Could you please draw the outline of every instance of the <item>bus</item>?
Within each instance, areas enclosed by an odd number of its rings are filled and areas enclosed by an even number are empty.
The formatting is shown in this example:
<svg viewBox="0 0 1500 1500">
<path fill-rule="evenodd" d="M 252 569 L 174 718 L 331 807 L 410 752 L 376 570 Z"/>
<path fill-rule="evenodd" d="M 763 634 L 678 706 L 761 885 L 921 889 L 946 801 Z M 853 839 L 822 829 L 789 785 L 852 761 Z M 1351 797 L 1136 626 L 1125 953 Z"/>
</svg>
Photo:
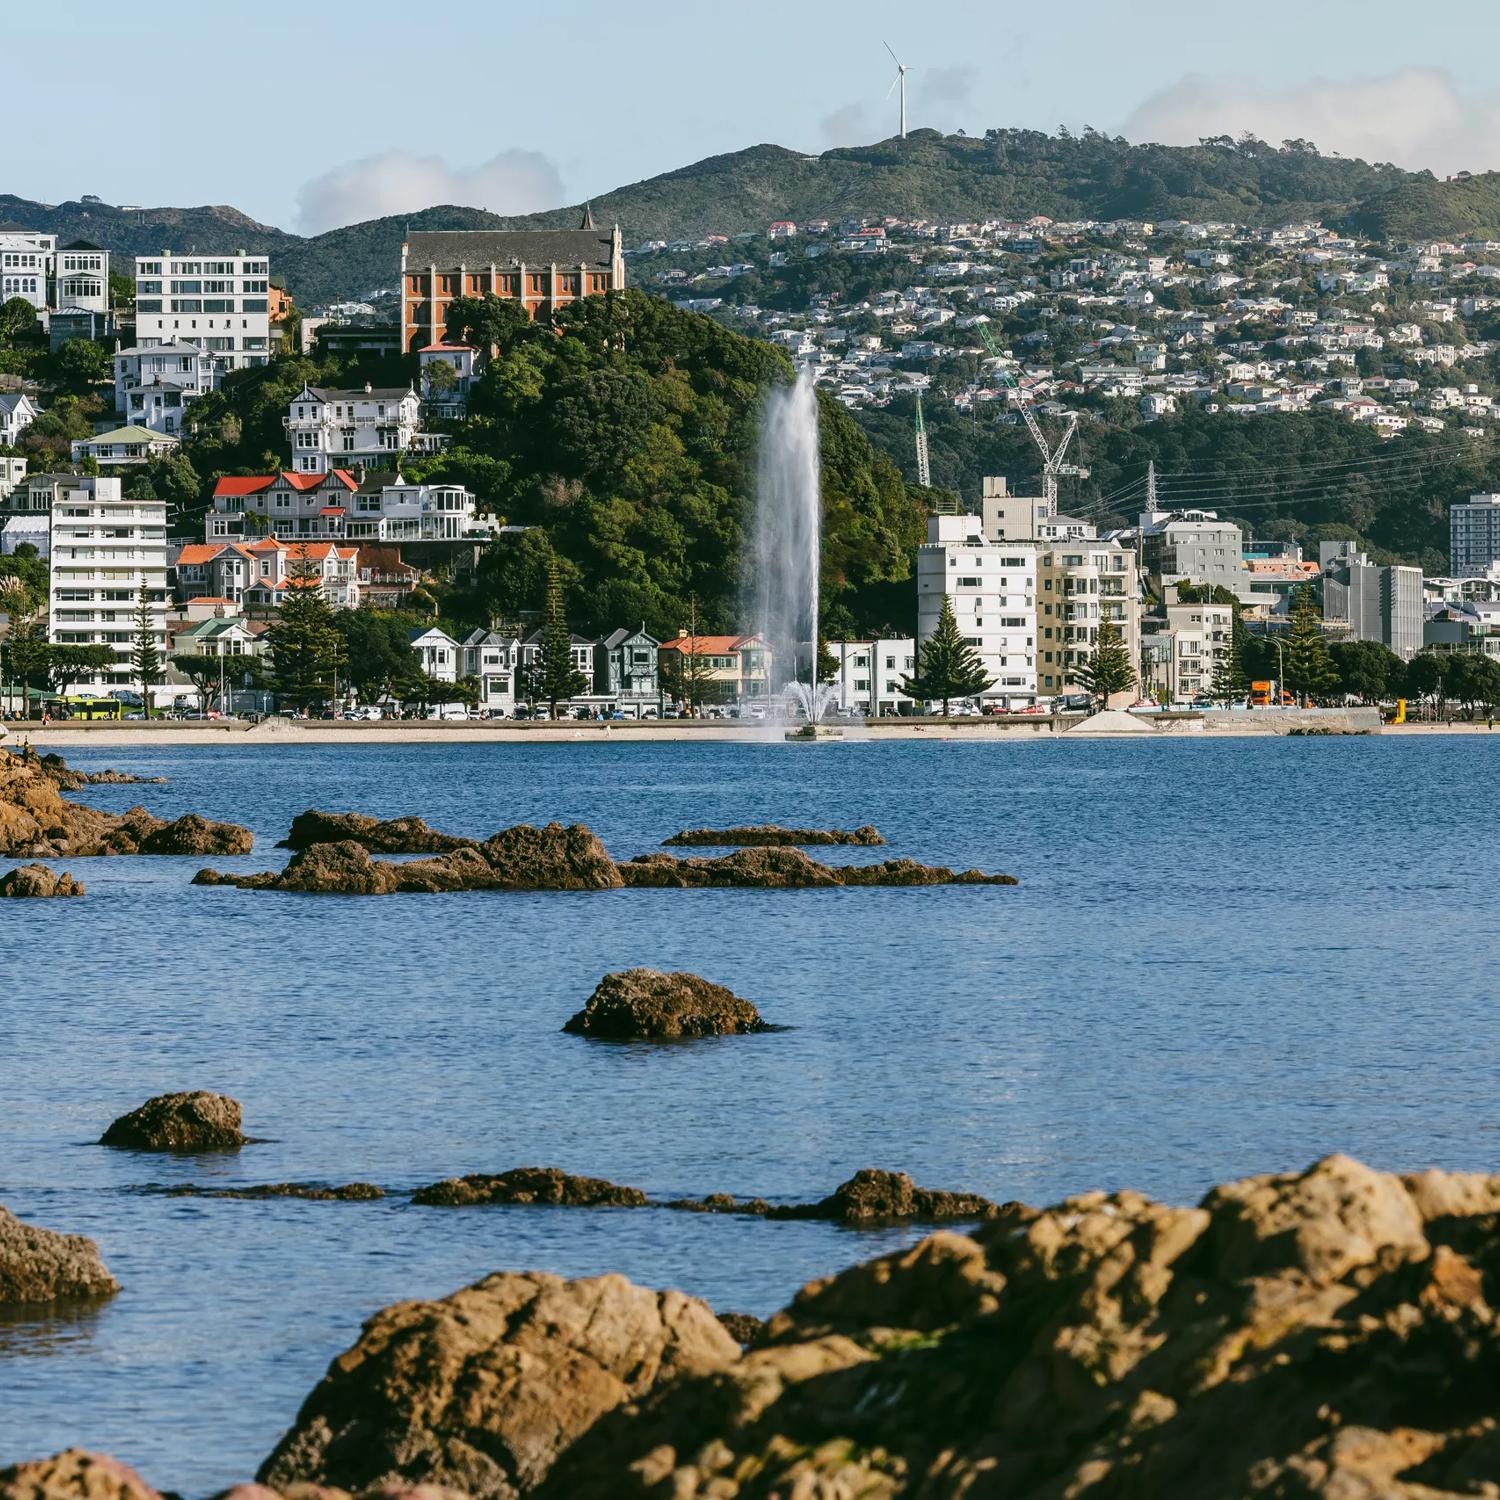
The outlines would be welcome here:
<svg viewBox="0 0 1500 1500">
<path fill-rule="evenodd" d="M 60 715 L 68 718 L 90 720 L 119 720 L 122 716 L 122 703 L 114 698 L 79 695 L 60 698 L 56 705 Z"/>
</svg>

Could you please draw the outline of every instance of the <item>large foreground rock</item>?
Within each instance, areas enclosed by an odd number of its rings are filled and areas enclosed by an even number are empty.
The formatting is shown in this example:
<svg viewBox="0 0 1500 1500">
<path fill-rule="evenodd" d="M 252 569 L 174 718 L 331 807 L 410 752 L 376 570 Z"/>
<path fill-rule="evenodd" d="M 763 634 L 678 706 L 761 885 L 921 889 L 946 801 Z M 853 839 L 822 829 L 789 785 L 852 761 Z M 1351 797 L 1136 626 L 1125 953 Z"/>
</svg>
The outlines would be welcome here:
<svg viewBox="0 0 1500 1500">
<path fill-rule="evenodd" d="M 82 1235 L 63 1234 L 24 1223 L 0 1206 L 0 1305 L 87 1299 L 111 1295 L 119 1286 L 103 1265 L 94 1242 Z"/>
<path fill-rule="evenodd" d="M 738 826 L 722 830 L 704 829 L 684 830 L 664 840 L 664 846 L 776 847 L 783 846 L 883 845 L 886 841 L 874 827 L 865 825 L 854 830 L 786 828 L 774 824 Z"/>
<path fill-rule="evenodd" d="M 47 753 L 40 756 L 40 764 L 47 774 L 62 791 L 71 790 L 91 785 L 137 784 L 166 784 L 167 777 L 143 777 L 109 768 L 93 772 L 87 772 L 68 766 L 63 757 L 54 753 Z"/>
<path fill-rule="evenodd" d="M 1171 1208 L 1131 1192 L 1081 1194 L 1044 1211 L 1008 1204 L 970 1237 L 947 1233 L 807 1286 L 740 1360 L 662 1388 L 602 1419 L 567 1452 L 539 1493 L 549 1500 L 626 1500 L 633 1496 L 911 1500 L 1121 1500 L 1325 1497 L 1329 1500 L 1432 1500 L 1494 1493 L 1500 1462 L 1500 1341 L 1493 1304 L 1500 1270 L 1500 1177 L 1383 1175 L 1340 1156 L 1301 1172 L 1253 1178 L 1213 1190 L 1197 1208 Z"/>
<path fill-rule="evenodd" d="M 139 1150 L 194 1152 L 236 1148 L 247 1142 L 241 1131 L 242 1107 L 234 1098 L 205 1091 L 175 1092 L 153 1097 L 141 1106 L 114 1121 L 101 1137 L 100 1144 Z"/>
<path fill-rule="evenodd" d="M 647 968 L 638 968 L 605 975 L 582 1010 L 565 1022 L 565 1032 L 610 1039 L 664 1039 L 761 1031 L 769 1029 L 753 1004 L 723 987 L 686 972 L 667 973 Z"/>
<path fill-rule="evenodd" d="M 84 885 L 65 872 L 58 872 L 45 865 L 35 863 L 19 867 L 0 876 L 0 898 L 45 898 L 82 896 L 85 892 Z"/>
<path fill-rule="evenodd" d="M 375 853 L 392 854 L 444 853 L 463 848 L 477 847 L 477 840 L 446 834 L 432 828 L 421 818 L 412 815 L 386 820 L 354 812 L 338 814 L 309 809 L 294 818 L 288 836 L 276 846 L 301 851 L 314 845 L 352 841 Z"/>
<path fill-rule="evenodd" d="M 641 1397 L 660 1383 L 726 1366 L 739 1357 L 739 1348 L 705 1303 L 681 1294 L 641 1289 L 616 1274 L 568 1282 L 551 1275 L 497 1273 L 442 1300 L 398 1303 L 368 1320 L 357 1343 L 334 1361 L 257 1477 L 277 1489 L 302 1481 L 358 1489 L 382 1483 L 417 1482 L 447 1486 L 482 1500 L 508 1500 L 534 1490 L 563 1450 L 619 1403 Z"/>
<path fill-rule="evenodd" d="M 522 1167 L 499 1174 L 473 1174 L 436 1183 L 418 1190 L 411 1199 L 416 1205 L 465 1206 L 488 1204 L 547 1205 L 597 1207 L 644 1207 L 648 1202 L 646 1194 L 637 1188 L 619 1185 L 606 1180 L 569 1174 L 555 1168 Z"/>
<path fill-rule="evenodd" d="M 204 868 L 194 878 L 195 884 L 310 893 L 372 895 L 476 890 L 581 891 L 633 886 L 667 888 L 705 887 L 808 888 L 867 885 L 1016 884 L 1013 876 L 926 866 L 904 859 L 859 866 L 827 866 L 792 848 L 743 849 L 716 859 L 649 854 L 617 866 L 597 837 L 584 825 L 563 826 L 554 822 L 540 829 L 526 824 L 504 830 L 485 841 L 426 858 L 399 863 L 374 859 L 363 844 L 354 840 L 315 844 L 294 854 L 283 871 L 238 876 Z"/>
<path fill-rule="evenodd" d="M 19 753 L 0 751 L 0 858 L 46 858 L 136 854 L 166 855 L 171 854 L 233 855 L 247 853 L 254 847 L 250 831 L 238 825 L 217 823 L 190 813 L 168 823 L 138 806 L 119 816 L 73 802 L 60 795 L 59 779 L 68 768 L 51 767 L 33 751 Z"/>
</svg>

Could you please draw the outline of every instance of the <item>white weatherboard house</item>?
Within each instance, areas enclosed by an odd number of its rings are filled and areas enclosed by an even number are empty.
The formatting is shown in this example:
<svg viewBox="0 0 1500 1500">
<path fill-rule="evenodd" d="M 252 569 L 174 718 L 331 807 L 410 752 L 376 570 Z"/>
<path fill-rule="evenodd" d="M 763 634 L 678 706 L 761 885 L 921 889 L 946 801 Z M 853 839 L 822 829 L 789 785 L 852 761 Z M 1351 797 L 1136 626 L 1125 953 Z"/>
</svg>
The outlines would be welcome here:
<svg viewBox="0 0 1500 1500">
<path fill-rule="evenodd" d="M 346 390 L 307 386 L 291 401 L 285 423 L 292 450 L 293 469 L 299 474 L 324 474 L 335 468 L 371 467 L 392 469 L 401 454 L 415 446 L 420 426 L 420 400 L 412 388 L 375 388 L 367 383 L 362 389 Z"/>
<path fill-rule="evenodd" d="M 216 385 L 214 357 L 195 344 L 177 341 L 149 346 L 136 345 L 114 351 L 115 408 L 128 424 L 170 436 L 182 432 L 189 403 Z"/>
<path fill-rule="evenodd" d="M 417 655 L 424 673 L 428 676 L 451 684 L 458 680 L 462 653 L 459 643 L 437 627 L 424 628 L 417 627 L 410 632 L 410 645 Z"/>
</svg>

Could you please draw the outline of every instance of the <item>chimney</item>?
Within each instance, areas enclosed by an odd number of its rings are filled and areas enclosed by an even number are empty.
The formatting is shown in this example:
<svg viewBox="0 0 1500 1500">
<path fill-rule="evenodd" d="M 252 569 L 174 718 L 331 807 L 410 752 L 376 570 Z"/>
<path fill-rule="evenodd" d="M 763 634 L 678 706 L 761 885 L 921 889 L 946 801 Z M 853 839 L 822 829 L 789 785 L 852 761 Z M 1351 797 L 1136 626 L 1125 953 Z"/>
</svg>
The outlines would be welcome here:
<svg viewBox="0 0 1500 1500">
<path fill-rule="evenodd" d="M 372 391 L 372 384 L 368 379 L 364 385 L 364 391 L 368 396 Z"/>
</svg>

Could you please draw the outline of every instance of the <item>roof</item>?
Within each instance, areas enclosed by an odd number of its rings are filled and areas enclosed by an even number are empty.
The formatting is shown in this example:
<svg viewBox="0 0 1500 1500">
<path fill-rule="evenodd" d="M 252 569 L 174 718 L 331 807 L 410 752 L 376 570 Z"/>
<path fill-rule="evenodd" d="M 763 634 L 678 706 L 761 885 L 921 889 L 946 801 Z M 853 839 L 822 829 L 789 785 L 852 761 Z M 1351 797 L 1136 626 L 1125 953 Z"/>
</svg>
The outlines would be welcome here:
<svg viewBox="0 0 1500 1500">
<path fill-rule="evenodd" d="M 349 402 L 363 400 L 399 401 L 414 394 L 410 387 L 399 387 L 342 389 L 308 386 L 304 388 L 318 399 L 327 402 Z"/>
<path fill-rule="evenodd" d="M 88 251 L 104 253 L 103 247 L 88 241 L 80 239 L 71 242 L 61 247 L 64 251 Z"/>
<path fill-rule="evenodd" d="M 595 230 L 506 231 L 484 230 L 460 231 L 414 231 L 406 234 L 406 262 L 409 270 L 434 265 L 442 269 L 519 263 L 568 266 L 583 264 L 606 268 L 612 264 L 612 234 Z"/>
<path fill-rule="evenodd" d="M 437 352 L 477 352 L 476 346 L 460 342 L 435 342 L 422 347 L 416 352 L 420 353 Z"/>
<path fill-rule="evenodd" d="M 274 482 L 275 476 L 223 476 L 216 481 L 213 493 L 215 497 L 226 496 L 243 496 L 257 493 L 270 487 Z"/>
<path fill-rule="evenodd" d="M 141 444 L 150 443 L 162 443 L 174 446 L 178 445 L 178 439 L 174 436 L 151 431 L 138 425 L 128 425 L 106 432 L 97 434 L 83 441 L 88 444 L 113 443 Z"/>
<path fill-rule="evenodd" d="M 221 544 L 188 544 L 181 549 L 176 560 L 176 566 L 200 566 L 212 561 L 227 549 Z"/>
<path fill-rule="evenodd" d="M 288 487 L 303 492 L 316 489 L 328 481 L 332 481 L 352 491 L 359 487 L 355 478 L 348 470 L 334 469 L 325 474 L 301 474 L 290 471 L 282 471 L 276 474 L 245 476 L 224 476 L 217 481 L 213 493 L 215 497 L 244 496 L 259 493 L 271 487 L 279 480 Z"/>
<path fill-rule="evenodd" d="M 16 409 L 23 400 L 34 406 L 25 392 L 16 392 L 0 394 L 0 410 L 9 411 Z"/>
<path fill-rule="evenodd" d="M 752 635 L 699 635 L 695 637 L 684 636 L 662 642 L 660 650 L 688 650 L 691 643 L 693 655 L 731 654 L 749 644 L 759 642 L 760 637 Z"/>
<path fill-rule="evenodd" d="M 197 357 L 207 357 L 204 350 L 195 345 L 180 341 L 151 345 L 134 345 L 116 350 L 113 357 L 134 357 L 147 354 L 158 355 L 189 355 Z"/>
</svg>

